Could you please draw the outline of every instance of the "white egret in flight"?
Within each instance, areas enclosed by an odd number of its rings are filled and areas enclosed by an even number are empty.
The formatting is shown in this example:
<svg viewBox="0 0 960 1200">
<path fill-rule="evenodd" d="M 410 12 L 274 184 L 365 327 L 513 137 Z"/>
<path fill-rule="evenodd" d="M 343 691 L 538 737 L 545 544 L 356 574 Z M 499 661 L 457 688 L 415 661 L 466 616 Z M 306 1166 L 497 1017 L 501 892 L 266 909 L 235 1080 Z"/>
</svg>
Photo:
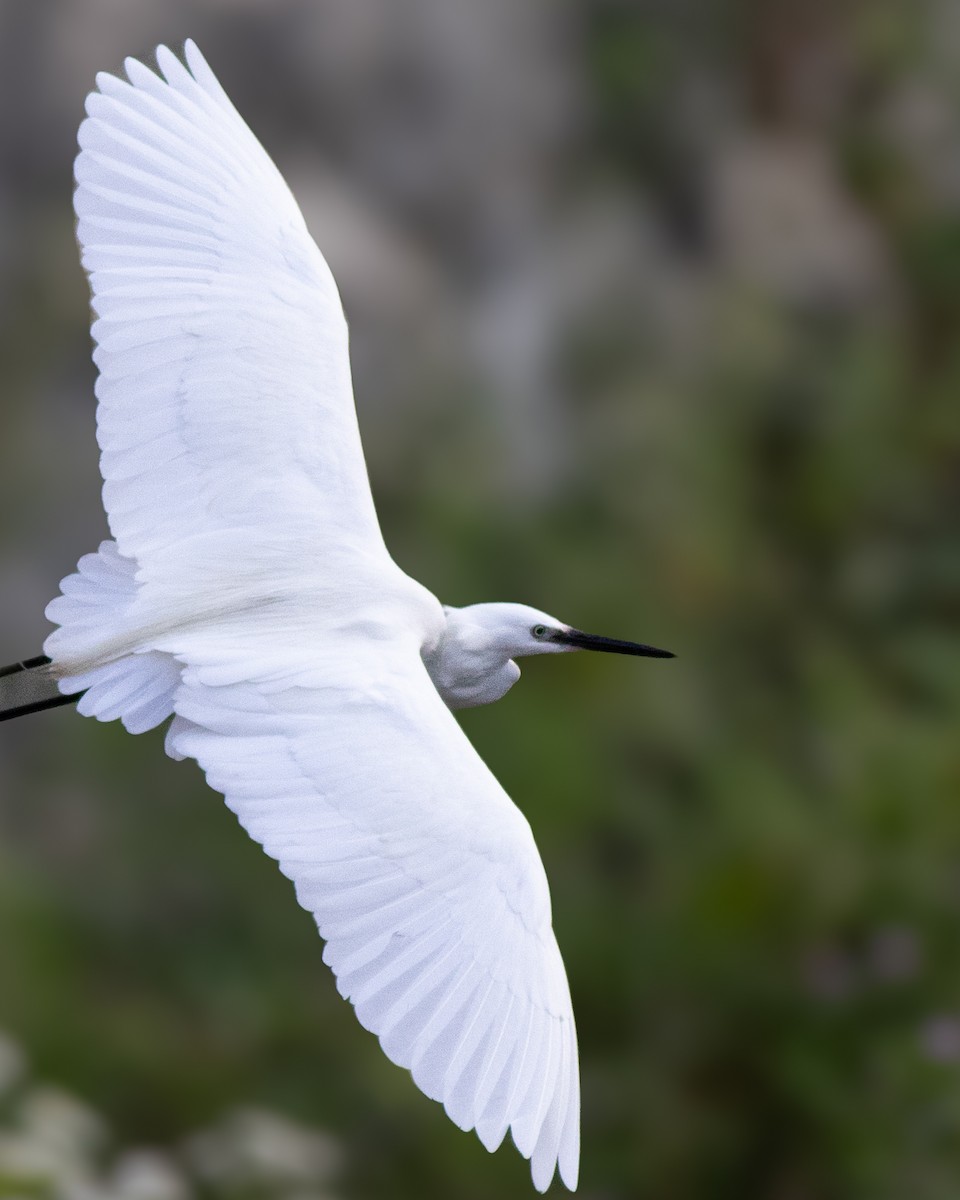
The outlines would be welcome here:
<svg viewBox="0 0 960 1200">
<path fill-rule="evenodd" d="M 536 609 L 508 602 L 448 608 L 396 566 L 385 549 L 369 487 L 352 399 L 347 329 L 335 282 L 286 184 L 192 42 L 186 42 L 185 65 L 165 46 L 157 50 L 159 74 L 128 58 L 126 80 L 100 73 L 79 132 L 75 201 L 78 236 L 92 291 L 103 499 L 113 538 L 82 559 L 46 612 L 57 625 L 40 655 L 3 672 L 47 687 L 45 698 L 4 704 L 4 718 L 78 699 L 79 712 L 143 733 L 171 717 L 165 749 L 174 758 L 194 757 L 246 829 L 294 883 L 298 900 L 314 916 L 339 988 L 392 1061 L 410 1070 L 417 1085 L 493 1151 L 509 1130 L 543 1191 L 557 1169 L 567 1188 L 576 1187 L 579 1153 L 579 1057 L 569 990 L 552 926 L 548 884 L 528 823 L 472 748 L 450 710 L 500 699 L 519 677 L 517 657 L 585 649 L 670 658 L 653 647 L 588 635 Z"/>
</svg>

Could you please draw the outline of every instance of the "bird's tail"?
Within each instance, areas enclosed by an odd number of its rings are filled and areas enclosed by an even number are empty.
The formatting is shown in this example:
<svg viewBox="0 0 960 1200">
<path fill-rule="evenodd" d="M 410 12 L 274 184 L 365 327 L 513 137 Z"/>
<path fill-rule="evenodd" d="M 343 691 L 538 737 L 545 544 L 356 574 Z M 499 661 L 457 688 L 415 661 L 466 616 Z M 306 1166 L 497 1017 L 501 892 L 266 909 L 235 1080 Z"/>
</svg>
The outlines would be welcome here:
<svg viewBox="0 0 960 1200">
<path fill-rule="evenodd" d="M 55 680 L 47 669 L 51 660 L 44 654 L 0 668 L 0 715 L 0 722 L 55 707 L 76 702 L 83 693 L 67 695 L 61 693 Z"/>
<path fill-rule="evenodd" d="M 155 727 L 173 713 L 173 694 L 180 682 L 182 667 L 170 654 L 133 646 L 116 636 L 137 596 L 136 563 L 119 552 L 115 542 L 105 540 L 96 552 L 80 559 L 77 572 L 62 580 L 61 593 L 46 609 L 46 616 L 60 627 L 47 638 L 43 648 L 53 661 L 46 672 L 64 695 L 44 707 L 77 699 L 80 713 L 105 721 L 120 719 L 129 732 L 138 733 Z"/>
</svg>

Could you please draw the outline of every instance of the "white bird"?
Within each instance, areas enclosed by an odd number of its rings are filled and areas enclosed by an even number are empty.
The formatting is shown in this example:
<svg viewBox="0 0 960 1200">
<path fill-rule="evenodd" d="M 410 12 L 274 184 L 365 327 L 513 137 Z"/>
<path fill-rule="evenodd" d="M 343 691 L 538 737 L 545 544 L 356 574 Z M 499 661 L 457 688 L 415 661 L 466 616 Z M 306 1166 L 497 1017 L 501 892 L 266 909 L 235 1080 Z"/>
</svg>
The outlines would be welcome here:
<svg viewBox="0 0 960 1200">
<path fill-rule="evenodd" d="M 159 74 L 128 58 L 127 80 L 100 73 L 79 132 L 75 201 L 82 260 L 91 284 L 104 505 L 112 535 L 66 579 L 46 615 L 60 627 L 45 640 L 44 655 L 5 670 L 56 680 L 57 695 L 5 707 L 6 718 L 78 698 L 80 712 L 142 733 L 172 716 L 165 744 L 169 756 L 195 759 L 245 827 L 294 883 L 298 900 L 315 918 L 339 990 L 394 1063 L 410 1069 L 418 1086 L 493 1151 L 509 1129 L 540 1191 L 558 1174 L 574 1190 L 579 1160 L 579 1057 L 569 989 L 552 927 L 548 885 L 529 825 L 466 739 L 450 710 L 498 700 L 519 678 L 516 657 L 588 649 L 671 658 L 653 647 L 587 635 L 532 607 L 500 603 L 448 608 L 396 566 L 385 548 L 371 497 L 353 404 L 346 323 L 334 280 L 279 172 L 235 109 L 194 43 L 185 43 L 186 66 L 166 46 L 157 48 Z"/>
</svg>

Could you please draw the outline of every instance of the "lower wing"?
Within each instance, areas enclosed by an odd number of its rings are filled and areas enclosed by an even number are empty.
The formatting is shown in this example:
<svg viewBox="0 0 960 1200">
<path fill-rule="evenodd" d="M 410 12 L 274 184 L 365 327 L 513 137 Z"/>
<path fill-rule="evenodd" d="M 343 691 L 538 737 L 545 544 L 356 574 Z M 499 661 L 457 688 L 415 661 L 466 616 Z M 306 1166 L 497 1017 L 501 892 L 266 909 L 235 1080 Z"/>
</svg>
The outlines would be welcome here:
<svg viewBox="0 0 960 1200">
<path fill-rule="evenodd" d="M 339 988 L 392 1061 L 411 1070 L 415 1081 L 463 1129 L 475 1128 L 487 1149 L 497 1148 L 509 1128 L 522 1155 L 531 1159 L 534 1184 L 545 1191 L 557 1166 L 566 1186 L 576 1186 L 579 1152 L 579 1082 L 576 1036 L 567 980 L 552 929 L 547 881 L 528 823 L 485 766 L 437 694 L 413 647 L 393 650 L 364 643 L 326 651 L 315 682 L 302 666 L 295 678 L 211 685 L 210 680 L 224 678 L 224 663 L 188 667 L 173 704 L 177 713 L 167 739 L 169 754 L 195 758 L 244 826 L 295 884 L 298 901 L 314 915 Z"/>
</svg>

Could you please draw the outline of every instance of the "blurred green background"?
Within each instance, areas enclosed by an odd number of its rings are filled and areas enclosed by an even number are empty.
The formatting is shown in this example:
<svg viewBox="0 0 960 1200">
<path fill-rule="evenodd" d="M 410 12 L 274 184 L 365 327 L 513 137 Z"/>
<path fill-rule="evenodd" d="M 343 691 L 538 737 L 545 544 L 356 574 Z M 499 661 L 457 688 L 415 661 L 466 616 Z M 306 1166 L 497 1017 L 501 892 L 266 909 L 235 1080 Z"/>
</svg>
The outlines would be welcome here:
<svg viewBox="0 0 960 1200">
<path fill-rule="evenodd" d="M 396 560 L 448 602 L 523 600 L 584 628 L 673 648 L 672 664 L 587 656 L 529 661 L 521 685 L 497 706 L 464 714 L 466 731 L 532 822 L 547 867 L 580 1030 L 583 1082 L 583 1196 L 606 1200 L 954 1200 L 960 1193 L 960 214 L 960 9 L 955 0 L 195 0 L 0 0 L 0 663 L 39 652 L 57 580 L 102 537 L 85 288 L 73 241 L 70 170 L 82 104 L 96 71 L 192 35 L 289 179 L 338 278 L 351 325 L 358 409 L 380 516 Z M 0 1029 L 0 1195 L 179 1200 L 186 1196 L 471 1198 L 533 1195 L 526 1166 L 509 1148 L 490 1158 L 386 1060 L 337 995 L 309 915 L 193 767 L 164 759 L 159 732 L 135 738 L 61 710 L 0 727 Z M 261 1141 L 274 1167 L 243 1166 Z"/>
</svg>

